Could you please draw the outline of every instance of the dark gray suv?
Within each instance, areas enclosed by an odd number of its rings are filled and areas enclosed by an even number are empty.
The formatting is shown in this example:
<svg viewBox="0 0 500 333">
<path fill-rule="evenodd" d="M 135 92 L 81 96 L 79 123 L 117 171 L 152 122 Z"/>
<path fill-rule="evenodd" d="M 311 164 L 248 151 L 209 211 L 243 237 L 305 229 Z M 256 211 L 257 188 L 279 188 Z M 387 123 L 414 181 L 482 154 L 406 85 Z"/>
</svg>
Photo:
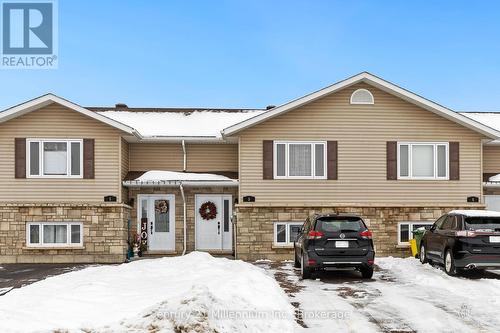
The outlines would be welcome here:
<svg viewBox="0 0 500 333">
<path fill-rule="evenodd" d="M 305 279 L 311 278 L 313 273 L 323 270 L 345 269 L 350 268 L 359 270 L 364 278 L 371 278 L 373 274 L 373 268 L 375 253 L 373 245 L 371 230 L 370 232 L 364 222 L 359 216 L 352 215 L 330 214 L 316 214 L 306 219 L 294 244 L 295 262 L 295 267 L 300 267 L 302 278 Z"/>
</svg>

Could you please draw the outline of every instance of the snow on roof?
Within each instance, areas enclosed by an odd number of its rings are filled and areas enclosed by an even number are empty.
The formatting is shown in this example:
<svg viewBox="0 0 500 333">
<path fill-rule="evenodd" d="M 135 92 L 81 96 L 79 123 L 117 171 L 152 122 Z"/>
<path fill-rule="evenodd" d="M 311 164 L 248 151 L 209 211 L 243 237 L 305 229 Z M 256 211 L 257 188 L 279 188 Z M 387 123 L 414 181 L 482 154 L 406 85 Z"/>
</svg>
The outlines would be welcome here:
<svg viewBox="0 0 500 333">
<path fill-rule="evenodd" d="M 500 212 L 495 211 L 483 210 L 454 210 L 449 212 L 449 214 L 458 214 L 470 217 L 500 217 Z"/>
<path fill-rule="evenodd" d="M 213 174 L 205 173 L 197 173 L 179 172 L 169 171 L 155 170 L 151 170 L 153 171 L 148 171 L 139 177 L 134 180 L 137 181 L 194 181 L 232 181 L 232 179 L 225 176 Z"/>
<path fill-rule="evenodd" d="M 177 185 L 180 183 L 187 185 L 202 185 L 206 184 L 228 186 L 237 186 L 239 181 L 222 175 L 206 173 L 200 173 L 178 172 L 173 171 L 151 170 L 132 180 L 123 181 L 123 184 L 127 186 L 142 185 Z"/>
<path fill-rule="evenodd" d="M 243 110 L 240 112 L 235 112 L 213 111 L 208 110 L 204 111 L 184 112 L 141 112 L 119 111 L 102 111 L 97 113 L 134 128 L 144 137 L 211 137 L 220 138 L 222 129 L 236 124 L 265 112 L 264 110 Z"/>
<path fill-rule="evenodd" d="M 496 175 L 489 177 L 488 181 L 491 182 L 500 182 L 500 174 L 496 174 Z"/>
<path fill-rule="evenodd" d="M 460 114 L 489 127 L 500 131 L 500 112 L 461 112 Z"/>
</svg>

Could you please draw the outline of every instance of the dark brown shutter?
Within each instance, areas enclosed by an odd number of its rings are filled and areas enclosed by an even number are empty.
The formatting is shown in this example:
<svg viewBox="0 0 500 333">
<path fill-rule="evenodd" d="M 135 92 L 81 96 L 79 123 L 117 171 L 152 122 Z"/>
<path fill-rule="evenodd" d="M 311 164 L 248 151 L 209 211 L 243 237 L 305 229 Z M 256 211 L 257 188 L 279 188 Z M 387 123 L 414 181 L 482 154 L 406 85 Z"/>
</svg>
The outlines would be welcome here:
<svg viewBox="0 0 500 333">
<path fill-rule="evenodd" d="M 337 141 L 328 141 L 327 144 L 327 179 L 332 180 L 337 180 L 338 178 L 338 145 Z"/>
<path fill-rule="evenodd" d="M 263 179 L 273 179 L 273 141 L 271 140 L 264 140 L 263 143 Z"/>
<path fill-rule="evenodd" d="M 395 141 L 388 141 L 387 144 L 387 148 L 386 157 L 387 161 L 386 165 L 387 171 L 387 180 L 397 180 L 397 142 Z"/>
<path fill-rule="evenodd" d="M 26 138 L 15 138 L 15 178 L 26 178 Z"/>
<path fill-rule="evenodd" d="M 459 142 L 449 142 L 449 179 L 452 180 L 459 180 L 460 178 L 459 173 Z"/>
<path fill-rule="evenodd" d="M 94 155 L 94 144 L 95 140 L 93 139 L 84 139 L 83 142 L 83 178 L 86 179 L 93 179 L 95 178 L 95 174 L 94 172 L 95 168 Z"/>
</svg>

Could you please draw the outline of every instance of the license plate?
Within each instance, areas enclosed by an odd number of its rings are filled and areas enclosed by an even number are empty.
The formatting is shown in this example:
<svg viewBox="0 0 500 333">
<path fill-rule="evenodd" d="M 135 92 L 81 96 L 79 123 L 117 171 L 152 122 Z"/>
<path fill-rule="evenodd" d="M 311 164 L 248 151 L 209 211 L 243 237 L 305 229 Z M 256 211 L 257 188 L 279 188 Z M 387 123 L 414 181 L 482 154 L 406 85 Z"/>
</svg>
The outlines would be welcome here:
<svg viewBox="0 0 500 333">
<path fill-rule="evenodd" d="M 490 236 L 489 239 L 490 243 L 500 243 L 500 236 Z"/>
<path fill-rule="evenodd" d="M 349 246 L 349 241 L 336 241 L 335 244 L 336 248 L 348 248 Z"/>
</svg>

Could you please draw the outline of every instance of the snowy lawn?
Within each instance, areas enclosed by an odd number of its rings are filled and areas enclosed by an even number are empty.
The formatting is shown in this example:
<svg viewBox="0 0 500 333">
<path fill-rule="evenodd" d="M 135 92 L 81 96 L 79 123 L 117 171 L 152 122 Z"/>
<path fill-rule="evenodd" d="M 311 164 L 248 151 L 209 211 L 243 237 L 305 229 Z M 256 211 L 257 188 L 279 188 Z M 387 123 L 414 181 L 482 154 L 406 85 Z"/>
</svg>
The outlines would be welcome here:
<svg viewBox="0 0 500 333">
<path fill-rule="evenodd" d="M 293 308 L 275 280 L 258 267 L 245 262 L 213 257 L 205 253 L 195 252 L 182 257 L 143 260 L 115 266 L 97 266 L 52 277 L 22 288 L 13 290 L 0 298 L 0 332 L 19 332 L 65 330 L 72 332 L 191 332 L 292 332 L 295 326 Z"/>
<path fill-rule="evenodd" d="M 375 260 L 379 267 L 372 280 L 362 280 L 359 274 L 350 272 L 331 272 L 321 275 L 319 279 L 303 281 L 298 278 L 299 271 L 293 268 L 292 263 L 270 263 L 260 262 L 256 264 L 267 269 L 268 273 L 276 278 L 289 296 L 291 302 L 299 309 L 301 329 L 306 332 L 498 332 L 500 321 L 498 314 L 500 306 L 500 275 L 493 272 L 465 277 L 449 277 L 441 269 L 427 265 L 421 265 L 419 261 L 413 258 L 379 258 Z"/>
</svg>

